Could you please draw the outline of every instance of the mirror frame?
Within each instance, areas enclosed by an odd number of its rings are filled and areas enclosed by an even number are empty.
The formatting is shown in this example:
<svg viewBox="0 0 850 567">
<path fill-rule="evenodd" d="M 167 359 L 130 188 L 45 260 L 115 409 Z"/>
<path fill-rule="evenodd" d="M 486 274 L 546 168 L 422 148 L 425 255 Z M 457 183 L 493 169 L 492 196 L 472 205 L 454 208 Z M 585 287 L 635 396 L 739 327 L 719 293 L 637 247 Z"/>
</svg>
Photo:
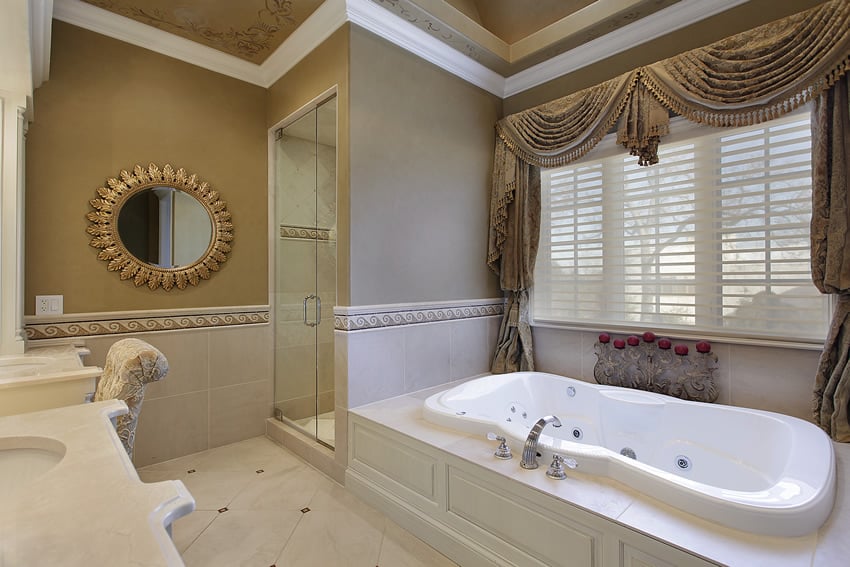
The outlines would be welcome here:
<svg viewBox="0 0 850 567">
<path fill-rule="evenodd" d="M 146 168 L 136 164 L 132 173 L 125 170 L 120 171 L 120 179 L 108 178 L 106 187 L 97 188 L 98 198 L 88 201 L 93 209 L 85 216 L 91 223 L 86 230 L 92 237 L 90 246 L 100 249 L 96 258 L 107 262 L 107 271 L 120 272 L 120 280 L 132 279 L 137 287 L 145 284 L 152 290 L 159 288 L 169 291 L 175 287 L 185 289 L 188 285 L 197 286 L 199 282 L 210 278 L 212 272 L 218 271 L 221 264 L 227 260 L 233 238 L 233 226 L 226 202 L 220 199 L 219 193 L 211 188 L 207 182 L 199 180 L 195 174 L 187 175 L 183 167 L 175 170 L 167 163 L 162 169 L 152 163 Z M 146 189 L 161 186 L 172 187 L 190 195 L 200 202 L 209 215 L 212 228 L 211 241 L 206 251 L 193 264 L 174 268 L 162 268 L 142 261 L 129 252 L 120 239 L 117 223 L 121 208 L 132 196 Z"/>
</svg>

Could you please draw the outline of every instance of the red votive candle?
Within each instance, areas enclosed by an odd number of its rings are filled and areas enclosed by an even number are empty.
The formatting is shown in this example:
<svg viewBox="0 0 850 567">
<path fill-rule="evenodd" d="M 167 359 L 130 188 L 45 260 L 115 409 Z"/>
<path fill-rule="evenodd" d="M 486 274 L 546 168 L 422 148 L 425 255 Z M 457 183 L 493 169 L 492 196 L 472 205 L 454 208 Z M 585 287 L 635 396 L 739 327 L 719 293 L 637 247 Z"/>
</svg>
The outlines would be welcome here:
<svg viewBox="0 0 850 567">
<path fill-rule="evenodd" d="M 609 343 L 611 338 L 609 334 L 607 333 L 601 333 L 598 337 L 599 342 L 605 344 Z"/>
<path fill-rule="evenodd" d="M 688 354 L 689 350 L 687 345 L 681 344 L 679 344 L 675 346 L 674 350 L 675 354 L 682 356 L 684 356 Z"/>
<path fill-rule="evenodd" d="M 639 345 L 640 341 L 639 337 L 635 336 L 636 335 L 632 335 L 627 338 L 627 344 L 630 346 L 635 346 Z"/>
<path fill-rule="evenodd" d="M 648 332 L 644 332 L 642 336 L 644 341 L 648 343 L 651 343 L 655 341 L 656 337 L 654 333 L 650 331 L 646 331 Z"/>
<path fill-rule="evenodd" d="M 706 353 L 710 352 L 711 348 L 710 342 L 706 341 L 700 341 L 695 344 L 695 347 L 698 353 Z"/>
<path fill-rule="evenodd" d="M 671 348 L 672 344 L 670 340 L 666 338 L 663 338 L 658 340 L 658 348 L 666 350 Z"/>
<path fill-rule="evenodd" d="M 621 349 L 625 348 L 625 341 L 622 339 L 615 339 L 613 342 L 613 346 L 617 349 Z"/>
</svg>

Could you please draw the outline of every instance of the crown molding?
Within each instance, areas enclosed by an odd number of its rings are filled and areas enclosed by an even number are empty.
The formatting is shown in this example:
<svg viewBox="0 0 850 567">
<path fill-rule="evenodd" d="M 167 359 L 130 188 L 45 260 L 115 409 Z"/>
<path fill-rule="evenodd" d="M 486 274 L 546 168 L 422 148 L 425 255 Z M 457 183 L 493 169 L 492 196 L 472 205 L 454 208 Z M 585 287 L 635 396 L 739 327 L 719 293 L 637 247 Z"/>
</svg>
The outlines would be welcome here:
<svg viewBox="0 0 850 567">
<path fill-rule="evenodd" d="M 615 54 L 744 3 L 749 0 L 684 0 L 631 24 L 506 78 L 477 62 L 370 0 L 327 0 L 285 41 L 260 66 L 189 40 L 96 7 L 79 0 L 53 0 L 53 18 L 211 70 L 267 89 L 346 22 L 351 22 L 430 62 L 468 82 L 502 98 L 508 97 L 594 63 Z M 49 19 L 42 15 L 41 20 L 48 20 L 46 38 L 40 40 L 42 52 L 49 54 Z M 46 55 L 39 55 L 45 79 L 50 62 Z M 34 5 L 41 4 L 42 0 L 29 0 Z M 45 7 L 52 1 L 43 0 Z"/>
<path fill-rule="evenodd" d="M 33 89 L 38 88 L 49 76 L 50 52 L 52 26 L 53 0 L 29 0 L 30 32 L 30 42 Z"/>
<path fill-rule="evenodd" d="M 345 4 L 346 0 L 325 0 L 260 66 L 260 72 L 262 79 L 262 86 L 268 88 L 323 42 L 347 21 Z"/>
<path fill-rule="evenodd" d="M 346 8 L 348 20 L 429 62 L 499 97 L 503 96 L 505 79 L 500 75 L 466 56 L 408 22 L 398 17 L 370 0 L 346 0 Z"/>
<path fill-rule="evenodd" d="M 97 33 L 211 70 L 246 82 L 265 87 L 259 66 L 192 41 L 94 6 L 78 0 L 54 0 L 53 18 L 57 19 Z"/>
<path fill-rule="evenodd" d="M 504 97 L 508 97 L 572 72 L 656 38 L 707 18 L 744 3 L 749 0 L 683 0 L 671 6 L 617 30 L 513 75 L 505 79 Z"/>
</svg>

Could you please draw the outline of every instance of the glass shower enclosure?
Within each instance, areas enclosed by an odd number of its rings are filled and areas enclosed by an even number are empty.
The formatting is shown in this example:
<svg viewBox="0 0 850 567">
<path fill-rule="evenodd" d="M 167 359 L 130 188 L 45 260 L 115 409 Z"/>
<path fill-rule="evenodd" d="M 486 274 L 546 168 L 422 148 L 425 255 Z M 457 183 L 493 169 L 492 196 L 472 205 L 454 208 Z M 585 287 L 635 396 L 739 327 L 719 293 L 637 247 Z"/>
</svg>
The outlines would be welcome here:
<svg viewBox="0 0 850 567">
<path fill-rule="evenodd" d="M 331 448 L 334 444 L 334 353 L 333 308 L 336 303 L 336 165 L 337 99 L 333 94 L 275 132 L 274 152 L 275 168 L 275 280 L 274 284 L 275 352 L 275 417 Z"/>
</svg>

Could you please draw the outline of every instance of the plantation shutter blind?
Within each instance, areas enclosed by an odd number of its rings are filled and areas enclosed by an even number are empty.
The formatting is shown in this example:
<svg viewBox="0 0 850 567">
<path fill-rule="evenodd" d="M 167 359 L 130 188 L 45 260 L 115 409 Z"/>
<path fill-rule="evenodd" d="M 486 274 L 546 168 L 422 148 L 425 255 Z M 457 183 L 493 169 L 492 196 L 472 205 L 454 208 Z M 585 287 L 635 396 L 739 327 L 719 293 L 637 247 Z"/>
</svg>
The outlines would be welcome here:
<svg viewBox="0 0 850 567">
<path fill-rule="evenodd" d="M 822 340 L 828 320 L 827 302 L 811 284 L 809 260 L 809 224 L 811 216 L 811 137 L 807 111 L 757 125 L 734 129 L 698 127 L 683 120 L 674 122 L 671 135 L 659 152 L 660 163 L 652 168 L 639 167 L 633 159 L 603 148 L 615 145 L 606 141 L 586 158 L 562 168 L 544 171 L 540 243 L 536 264 L 532 311 L 533 321 L 649 328 L 653 326 L 715 334 L 792 338 L 805 341 Z"/>
</svg>

